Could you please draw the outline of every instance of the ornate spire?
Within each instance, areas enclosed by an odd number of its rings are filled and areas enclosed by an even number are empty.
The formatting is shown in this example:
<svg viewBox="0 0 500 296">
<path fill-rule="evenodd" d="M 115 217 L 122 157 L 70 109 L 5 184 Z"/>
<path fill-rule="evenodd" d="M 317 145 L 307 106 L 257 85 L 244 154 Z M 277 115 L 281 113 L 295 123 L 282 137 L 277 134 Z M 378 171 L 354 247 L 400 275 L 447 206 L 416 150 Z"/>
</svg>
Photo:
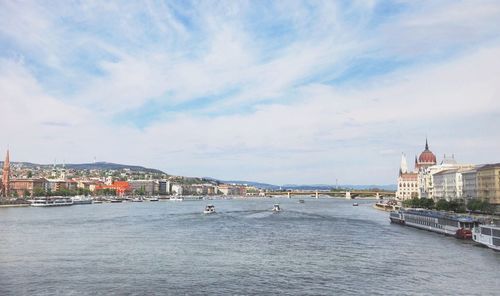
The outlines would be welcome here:
<svg viewBox="0 0 500 296">
<path fill-rule="evenodd" d="M 401 159 L 400 172 L 403 173 L 408 173 L 408 169 L 406 157 L 404 153 L 402 153 Z"/>
<path fill-rule="evenodd" d="M 4 197 L 8 197 L 9 195 L 9 191 L 10 185 L 9 187 L 10 179 L 10 158 L 9 151 L 8 149 L 6 155 L 5 160 L 3 165 L 2 180 L 2 194 Z"/>
<path fill-rule="evenodd" d="M 429 150 L 428 141 L 426 137 L 426 139 L 425 150 Z"/>
</svg>

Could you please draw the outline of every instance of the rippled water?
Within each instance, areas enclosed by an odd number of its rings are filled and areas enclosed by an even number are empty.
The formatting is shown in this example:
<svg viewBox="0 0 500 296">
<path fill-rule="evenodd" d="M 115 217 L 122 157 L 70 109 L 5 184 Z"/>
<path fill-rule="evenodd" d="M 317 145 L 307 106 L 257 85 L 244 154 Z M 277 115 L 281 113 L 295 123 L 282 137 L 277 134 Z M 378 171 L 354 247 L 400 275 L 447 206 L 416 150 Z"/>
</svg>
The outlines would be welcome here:
<svg viewBox="0 0 500 296">
<path fill-rule="evenodd" d="M 0 295 L 148 295 L 159 294 L 182 295 L 260 295 L 279 294 L 302 295 L 360 295 L 500 295 L 500 253 L 466 242 L 428 232 L 390 224 L 386 213 L 371 209 L 371 201 L 359 201 L 359 207 L 353 207 L 351 201 L 328 199 L 306 199 L 305 204 L 299 204 L 297 199 L 273 199 L 261 200 L 211 200 L 219 214 L 208 216 L 201 214 L 206 202 L 166 202 L 87 205 L 56 208 L 20 208 L 0 209 Z M 277 201 L 282 207 L 284 212 L 273 214 L 270 210 Z"/>
</svg>

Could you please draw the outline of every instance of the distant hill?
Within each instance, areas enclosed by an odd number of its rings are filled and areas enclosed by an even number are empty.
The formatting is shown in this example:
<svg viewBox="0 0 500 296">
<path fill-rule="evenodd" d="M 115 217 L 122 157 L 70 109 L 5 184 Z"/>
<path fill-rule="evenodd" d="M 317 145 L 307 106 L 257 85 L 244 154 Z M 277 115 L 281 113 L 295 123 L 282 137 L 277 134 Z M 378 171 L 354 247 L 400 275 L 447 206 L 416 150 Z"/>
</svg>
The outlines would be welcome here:
<svg viewBox="0 0 500 296">
<path fill-rule="evenodd" d="M 65 164 L 65 167 L 69 169 L 84 170 L 117 170 L 128 169 L 135 172 L 141 171 L 144 172 L 162 174 L 166 173 L 162 171 L 157 169 L 148 168 L 140 166 L 132 165 L 128 165 L 112 163 L 104 162 L 96 162 L 94 163 L 70 164 Z M 26 162 L 14 162 L 11 164 L 21 164 L 27 167 L 43 167 L 47 168 L 53 166 L 46 164 L 38 164 Z M 59 163 L 57 167 L 60 167 Z"/>
</svg>

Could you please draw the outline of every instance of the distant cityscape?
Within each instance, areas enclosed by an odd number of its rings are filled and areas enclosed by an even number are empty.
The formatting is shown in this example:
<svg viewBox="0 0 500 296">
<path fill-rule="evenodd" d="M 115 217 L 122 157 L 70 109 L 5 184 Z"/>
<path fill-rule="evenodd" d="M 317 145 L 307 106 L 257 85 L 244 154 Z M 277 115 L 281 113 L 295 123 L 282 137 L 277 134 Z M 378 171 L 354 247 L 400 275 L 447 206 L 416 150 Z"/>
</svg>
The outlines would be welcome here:
<svg viewBox="0 0 500 296">
<path fill-rule="evenodd" d="M 428 142 L 426 141 L 424 150 L 419 156 L 415 156 L 414 170 L 409 170 L 405 154 L 402 154 L 397 186 L 396 198 L 403 201 L 414 198 L 422 199 L 423 198 L 431 199 L 436 201 L 441 200 L 451 201 L 456 200 L 467 202 L 474 200 L 486 201 L 495 206 L 500 208 L 500 163 L 488 164 L 470 164 L 457 162 L 454 155 L 444 155 L 442 160 L 438 165 L 436 155 L 430 150 Z"/>
<path fill-rule="evenodd" d="M 68 167 L 64 164 L 42 165 L 27 163 L 10 164 L 10 151 L 7 151 L 3 165 L 1 187 L 1 195 L 4 199 L 9 198 L 25 198 L 41 196 L 109 195 L 118 196 L 136 195 L 141 196 L 164 195 L 254 195 L 263 194 L 263 190 L 252 186 L 237 184 L 226 184 L 212 179 L 172 176 L 158 170 L 140 167 L 101 163 Z"/>
</svg>

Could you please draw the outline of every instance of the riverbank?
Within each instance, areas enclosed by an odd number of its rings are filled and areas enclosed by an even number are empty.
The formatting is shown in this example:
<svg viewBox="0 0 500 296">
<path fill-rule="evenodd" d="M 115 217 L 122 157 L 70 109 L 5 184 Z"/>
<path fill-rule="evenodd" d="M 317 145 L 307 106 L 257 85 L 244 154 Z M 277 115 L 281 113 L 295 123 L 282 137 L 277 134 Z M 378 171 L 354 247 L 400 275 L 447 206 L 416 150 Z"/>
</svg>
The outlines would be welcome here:
<svg viewBox="0 0 500 296">
<path fill-rule="evenodd" d="M 0 208 L 5 208 L 20 207 L 27 207 L 31 205 L 29 204 L 0 204 Z"/>
</svg>

